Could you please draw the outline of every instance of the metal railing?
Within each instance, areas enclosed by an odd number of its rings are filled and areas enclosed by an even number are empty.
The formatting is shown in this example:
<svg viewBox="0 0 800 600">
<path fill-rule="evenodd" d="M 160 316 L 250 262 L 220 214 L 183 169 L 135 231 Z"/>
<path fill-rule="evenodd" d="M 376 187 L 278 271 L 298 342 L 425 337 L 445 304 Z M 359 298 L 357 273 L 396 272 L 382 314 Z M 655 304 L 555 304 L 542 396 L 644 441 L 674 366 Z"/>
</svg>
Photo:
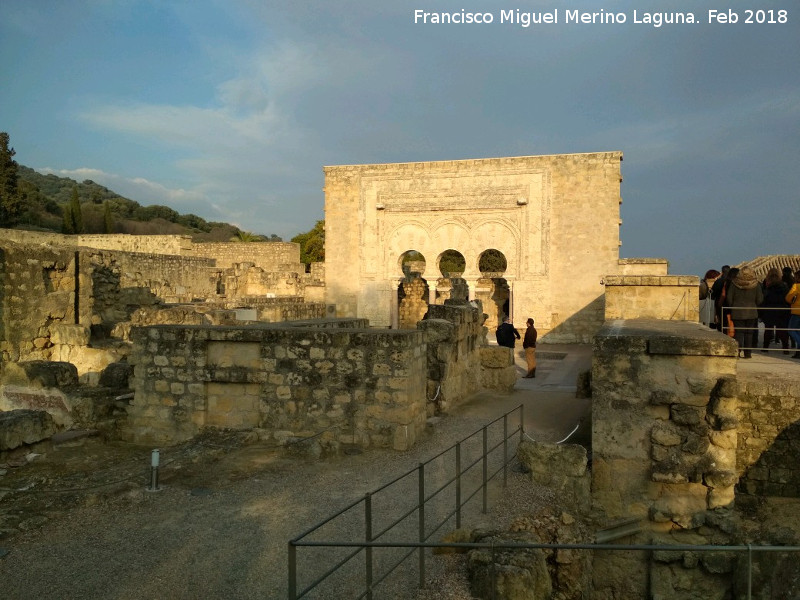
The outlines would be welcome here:
<svg viewBox="0 0 800 600">
<path fill-rule="evenodd" d="M 750 352 L 758 350 L 769 352 L 774 351 L 800 351 L 790 332 L 800 332 L 800 328 L 791 326 L 790 307 L 769 307 L 759 306 L 757 309 L 760 317 L 751 320 L 756 322 L 756 326 L 746 327 L 734 322 L 734 333 L 733 337 L 739 344 L 739 350 Z M 733 322 L 732 313 L 738 309 L 734 307 L 722 306 L 718 312 L 718 317 L 721 324 L 720 330 L 729 335 L 730 322 Z M 786 314 L 786 326 L 775 325 L 767 326 L 763 319 L 764 314 L 773 311 L 780 311 Z M 766 348 L 763 343 L 766 338 L 768 332 L 770 343 Z M 770 348 L 773 342 L 779 344 L 779 348 Z M 740 332 L 746 332 L 745 336 Z M 751 341 L 748 345 L 747 340 Z"/>
<path fill-rule="evenodd" d="M 490 551 L 491 598 L 496 598 L 495 569 L 497 562 L 496 551 L 501 550 L 527 550 L 531 549 L 552 550 L 571 550 L 623 552 L 637 551 L 678 553 L 683 552 L 699 553 L 738 554 L 746 553 L 746 564 L 731 569 L 730 587 L 740 598 L 743 591 L 747 600 L 751 600 L 753 596 L 753 586 L 754 554 L 765 553 L 800 553 L 800 546 L 748 545 L 721 546 L 717 545 L 655 544 L 627 544 L 589 543 L 559 544 L 537 543 L 385 543 L 364 541 L 348 543 L 340 542 L 308 542 L 303 545 L 324 548 L 355 548 L 355 554 L 363 550 L 370 553 L 374 549 L 397 548 L 410 549 L 410 553 L 442 548 L 460 549 L 465 552 L 469 550 L 481 549 Z M 373 589 L 369 583 L 367 589 L 356 598 L 372 598 Z M 744 584 L 737 582 L 741 567 L 746 568 Z M 420 581 L 420 587 L 424 587 L 424 581 Z"/>
<path fill-rule="evenodd" d="M 408 559 L 416 552 L 419 585 L 424 586 L 426 574 L 426 549 L 437 545 L 429 543 L 430 538 L 453 520 L 456 529 L 460 528 L 465 509 L 474 509 L 479 498 L 481 513 L 487 513 L 490 482 L 502 475 L 502 485 L 506 487 L 508 468 L 516 454 L 513 450 L 509 459 L 509 440 L 518 435 L 521 442 L 524 435 L 524 407 L 520 405 L 425 462 L 369 493 L 302 533 L 288 543 L 288 597 L 292 600 L 309 597 L 314 593 L 321 594 L 315 597 L 345 597 L 341 591 L 332 593 L 322 587 L 346 587 L 348 596 L 372 599 L 374 589 L 392 575 L 409 569 Z M 509 432 L 509 417 L 518 415 L 517 425 Z M 398 500 L 413 498 L 414 504 L 398 506 Z M 381 501 L 390 495 L 387 508 L 382 510 Z M 380 542 L 391 533 L 393 542 Z M 324 541 L 325 537 L 342 540 L 336 542 Z M 342 539 L 354 535 L 359 539 Z M 379 555 L 378 549 L 388 551 Z"/>
<path fill-rule="evenodd" d="M 799 553 L 800 546 L 740 545 L 735 546 L 595 543 L 560 544 L 430 542 L 430 538 L 450 521 L 459 529 L 465 512 L 471 501 L 479 499 L 480 511 L 486 514 L 488 506 L 488 484 L 502 474 L 502 484 L 506 487 L 508 468 L 515 454 L 509 459 L 508 442 L 518 434 L 520 441 L 525 437 L 523 405 L 520 405 L 427 461 L 358 499 L 288 542 L 288 598 L 342 598 L 371 599 L 390 596 L 378 592 L 380 585 L 389 585 L 390 576 L 402 577 L 402 589 L 409 594 L 407 582 L 416 578 L 420 588 L 425 588 L 427 555 L 434 549 L 487 550 L 491 553 L 489 565 L 491 577 L 495 577 L 496 551 L 517 549 L 578 550 L 597 552 L 674 552 L 746 554 L 746 564 L 741 563 L 731 571 L 730 587 L 752 599 L 754 555 L 778 552 Z M 392 492 L 395 496 L 413 498 L 414 503 L 396 512 L 394 504 L 383 512 L 380 506 L 382 498 Z M 519 413 L 518 425 L 509 432 L 509 417 Z M 393 540 L 380 541 L 391 533 Z M 497 589 L 493 583 L 490 588 L 493 595 Z M 743 567 L 745 580 L 741 582 Z"/>
</svg>

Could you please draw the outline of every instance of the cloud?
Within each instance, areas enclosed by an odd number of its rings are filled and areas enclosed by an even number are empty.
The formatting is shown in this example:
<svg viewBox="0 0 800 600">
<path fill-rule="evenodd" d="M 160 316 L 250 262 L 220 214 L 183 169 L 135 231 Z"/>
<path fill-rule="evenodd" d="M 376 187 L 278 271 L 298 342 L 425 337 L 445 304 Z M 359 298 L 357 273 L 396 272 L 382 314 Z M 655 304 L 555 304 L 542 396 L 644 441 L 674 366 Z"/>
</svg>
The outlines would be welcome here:
<svg viewBox="0 0 800 600">
<path fill-rule="evenodd" d="M 204 208 L 205 214 L 216 213 L 218 219 L 222 214 L 219 207 L 215 206 L 205 194 L 197 191 L 181 189 L 172 189 L 158 183 L 140 177 L 130 178 L 93 168 L 59 169 L 45 167 L 34 169 L 40 173 L 46 175 L 51 174 L 61 177 L 66 177 L 81 181 L 89 179 L 111 189 L 125 197 L 135 200 L 143 205 L 156 204 L 169 206 L 180 212 L 195 212 L 198 206 Z"/>
</svg>

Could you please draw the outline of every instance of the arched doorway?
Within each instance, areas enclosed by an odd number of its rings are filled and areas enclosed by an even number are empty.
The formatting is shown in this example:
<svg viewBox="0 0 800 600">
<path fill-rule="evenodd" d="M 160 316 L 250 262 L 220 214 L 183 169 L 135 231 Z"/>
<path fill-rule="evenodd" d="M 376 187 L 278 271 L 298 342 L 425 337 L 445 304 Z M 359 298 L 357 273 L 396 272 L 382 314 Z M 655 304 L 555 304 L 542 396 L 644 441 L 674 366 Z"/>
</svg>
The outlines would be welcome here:
<svg viewBox="0 0 800 600">
<path fill-rule="evenodd" d="M 509 315 L 510 307 L 510 289 L 504 276 L 508 265 L 505 255 L 497 249 L 487 249 L 480 254 L 478 267 L 481 274 L 476 291 L 476 298 L 482 301 L 484 312 L 488 315 L 485 325 L 492 332 L 502 321 L 503 317 Z"/>
<path fill-rule="evenodd" d="M 441 276 L 437 281 L 436 288 L 436 304 L 444 304 L 445 300 L 449 299 L 468 300 L 469 292 L 466 282 L 462 276 L 466 268 L 466 261 L 463 255 L 459 251 L 452 249 L 448 249 L 441 253 L 438 259 L 438 266 Z"/>
<path fill-rule="evenodd" d="M 415 328 L 418 321 L 422 320 L 428 309 L 428 302 L 429 290 L 427 282 L 422 276 L 426 268 L 425 257 L 417 250 L 408 250 L 399 257 L 399 264 L 404 276 L 397 289 L 398 328 Z"/>
</svg>

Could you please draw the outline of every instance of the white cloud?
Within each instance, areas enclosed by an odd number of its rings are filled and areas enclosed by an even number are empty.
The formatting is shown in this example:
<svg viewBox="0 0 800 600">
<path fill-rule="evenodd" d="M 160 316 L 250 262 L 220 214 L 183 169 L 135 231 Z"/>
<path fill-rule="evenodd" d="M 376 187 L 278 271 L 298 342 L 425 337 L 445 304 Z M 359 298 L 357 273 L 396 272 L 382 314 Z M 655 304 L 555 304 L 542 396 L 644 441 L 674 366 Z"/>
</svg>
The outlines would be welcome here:
<svg viewBox="0 0 800 600">
<path fill-rule="evenodd" d="M 50 174 L 74 179 L 78 181 L 90 180 L 109 188 L 123 196 L 136 201 L 143 205 L 155 204 L 166 205 L 180 212 L 195 212 L 200 207 L 204 208 L 205 214 L 216 213 L 216 218 L 222 215 L 219 207 L 215 206 L 206 195 L 201 192 L 190 190 L 169 188 L 161 184 L 140 177 L 130 178 L 96 169 L 87 167 L 74 169 L 55 169 L 46 167 L 35 169 L 42 174 Z"/>
</svg>

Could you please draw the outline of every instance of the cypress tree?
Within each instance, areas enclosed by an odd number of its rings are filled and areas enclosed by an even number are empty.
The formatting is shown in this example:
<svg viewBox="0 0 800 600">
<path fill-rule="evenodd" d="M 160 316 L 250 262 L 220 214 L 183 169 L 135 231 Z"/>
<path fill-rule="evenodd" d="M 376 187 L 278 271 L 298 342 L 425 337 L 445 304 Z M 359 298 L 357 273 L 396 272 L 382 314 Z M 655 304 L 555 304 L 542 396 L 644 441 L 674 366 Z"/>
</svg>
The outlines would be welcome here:
<svg viewBox="0 0 800 600">
<path fill-rule="evenodd" d="M 69 208 L 70 208 L 71 218 L 73 226 L 73 232 L 77 234 L 84 233 L 81 207 L 77 187 L 73 187 Z"/>
<path fill-rule="evenodd" d="M 20 202 L 18 190 L 18 164 L 13 158 L 15 150 L 9 146 L 10 138 L 8 132 L 0 132 L 0 226 L 7 227 L 13 225 L 18 214 Z"/>
<path fill-rule="evenodd" d="M 106 234 L 113 233 L 114 229 L 114 224 L 112 215 L 109 204 L 106 200 L 104 203 L 104 230 Z"/>
<path fill-rule="evenodd" d="M 75 234 L 74 223 L 71 208 L 69 204 L 63 209 L 62 226 L 62 234 Z"/>
</svg>

